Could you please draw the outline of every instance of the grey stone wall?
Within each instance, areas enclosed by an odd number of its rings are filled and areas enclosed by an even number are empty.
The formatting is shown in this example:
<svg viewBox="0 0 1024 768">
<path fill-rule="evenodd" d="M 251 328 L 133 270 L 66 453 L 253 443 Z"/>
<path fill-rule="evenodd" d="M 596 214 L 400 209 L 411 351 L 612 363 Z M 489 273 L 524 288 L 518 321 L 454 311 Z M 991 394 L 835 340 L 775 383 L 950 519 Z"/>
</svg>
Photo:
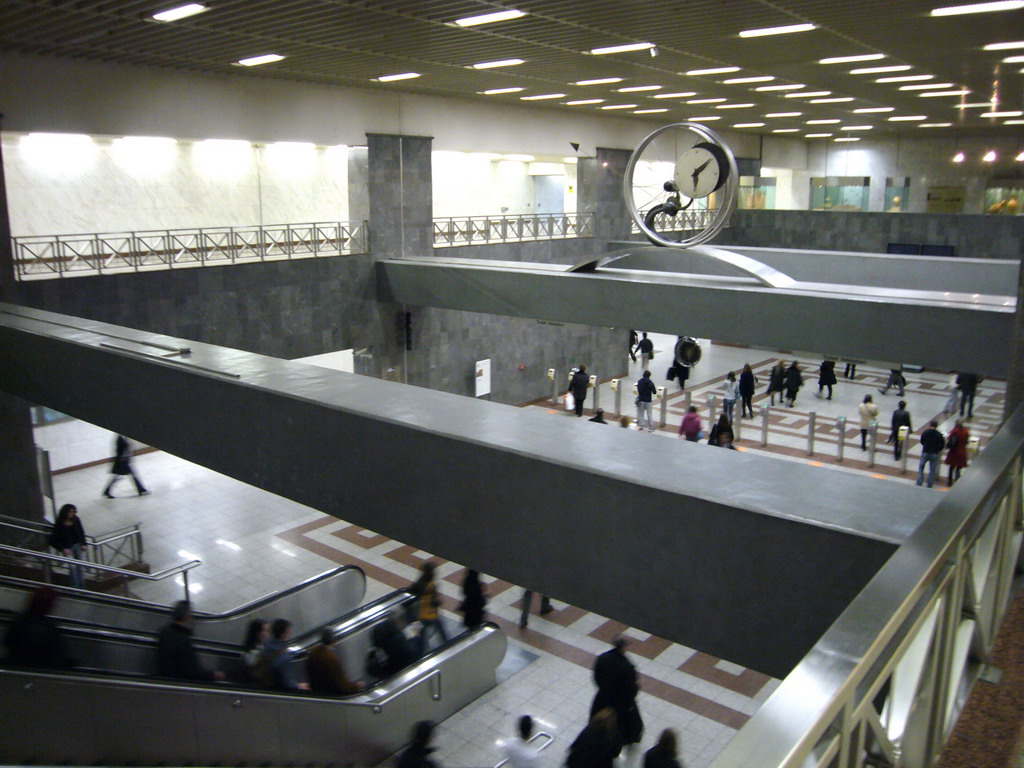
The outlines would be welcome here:
<svg viewBox="0 0 1024 768">
<path fill-rule="evenodd" d="M 595 158 L 585 158 L 580 160 L 577 166 L 578 184 L 577 208 L 580 213 L 592 211 L 595 215 L 595 239 L 606 241 L 628 239 L 630 235 L 630 217 L 623 200 L 622 183 L 631 150 L 613 149 L 598 147 Z"/>
<path fill-rule="evenodd" d="M 605 253 L 608 249 L 606 241 L 595 238 L 571 238 L 515 243 L 503 243 L 436 248 L 432 254 L 439 257 L 470 258 L 504 261 L 517 261 L 572 265 L 597 255 Z"/>
<path fill-rule="evenodd" d="M 729 226 L 713 241 L 719 245 L 740 245 L 770 247 L 857 251 L 885 253 L 889 243 L 911 243 L 954 246 L 956 257 L 1013 259 L 1020 260 L 1024 254 L 1024 217 L 957 214 L 890 213 L 738 210 L 734 213 Z"/>
</svg>

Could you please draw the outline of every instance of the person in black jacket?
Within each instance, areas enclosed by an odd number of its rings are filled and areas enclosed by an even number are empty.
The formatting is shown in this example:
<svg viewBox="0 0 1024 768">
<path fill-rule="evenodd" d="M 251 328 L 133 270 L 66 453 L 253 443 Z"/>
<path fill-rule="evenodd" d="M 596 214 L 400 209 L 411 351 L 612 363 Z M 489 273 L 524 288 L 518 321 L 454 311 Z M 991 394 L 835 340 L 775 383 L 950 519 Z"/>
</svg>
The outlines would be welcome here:
<svg viewBox="0 0 1024 768">
<path fill-rule="evenodd" d="M 64 638 L 57 624 L 50 615 L 57 598 L 56 590 L 48 586 L 41 586 L 30 594 L 26 608 L 15 617 L 8 629 L 5 639 L 7 651 L 7 661 L 13 664 L 36 667 L 52 667 L 65 668 L 75 666 L 75 661 L 71 656 Z"/>
<path fill-rule="evenodd" d="M 756 376 L 753 372 L 751 367 L 749 363 L 745 364 L 739 377 L 738 388 L 741 399 L 741 415 L 745 417 L 753 418 L 754 414 L 752 406 L 752 400 L 758 380 Z"/>
<path fill-rule="evenodd" d="M 609 706 L 595 713 L 588 724 L 580 733 L 570 747 L 565 762 L 566 768 L 613 768 L 615 758 L 620 754 L 622 746 L 615 710 Z"/>
<path fill-rule="evenodd" d="M 589 376 L 586 372 L 586 366 L 581 364 L 576 372 L 572 376 L 569 386 L 569 390 L 572 394 L 574 399 L 575 413 L 579 418 L 583 415 L 584 402 L 586 398 L 589 384 Z"/>
<path fill-rule="evenodd" d="M 405 612 L 400 606 L 392 608 L 386 620 L 376 625 L 372 631 L 371 636 L 373 645 L 383 651 L 386 657 L 380 676 L 382 678 L 390 677 L 415 662 L 419 657 L 412 643 L 405 635 L 403 631 L 406 625 Z"/>
<path fill-rule="evenodd" d="M 642 431 L 644 427 L 644 416 L 646 420 L 648 431 L 652 433 L 656 430 L 653 418 L 653 397 L 657 392 L 657 387 L 651 379 L 651 374 L 649 370 L 645 370 L 636 384 L 637 392 L 636 404 L 637 408 L 637 431 Z"/>
<path fill-rule="evenodd" d="M 49 539 L 49 544 L 61 555 L 78 559 L 82 559 L 82 551 L 87 542 L 82 524 L 77 514 L 77 508 L 72 504 L 64 504 L 60 510 Z M 80 565 L 72 565 L 68 567 L 71 585 L 76 588 L 81 589 L 85 587 L 83 571 Z"/>
<path fill-rule="evenodd" d="M 930 469 L 927 484 L 929 488 L 933 487 L 938 468 L 938 464 L 941 453 L 945 446 L 945 438 L 938 429 L 938 421 L 932 420 L 929 427 L 921 435 L 922 454 L 920 459 L 917 485 L 921 486 L 924 481 L 924 469 L 926 464 L 930 464 Z"/>
<path fill-rule="evenodd" d="M 967 372 L 960 372 L 956 378 L 956 384 L 961 393 L 961 399 L 959 411 L 959 416 L 964 417 L 965 405 L 967 408 L 967 418 L 973 417 L 973 408 L 977 386 L 980 382 L 979 374 Z"/>
<path fill-rule="evenodd" d="M 463 600 L 458 610 L 463 614 L 463 622 L 467 629 L 472 629 L 481 625 L 484 621 L 484 615 L 487 599 L 479 578 L 480 574 L 476 570 L 468 569 L 464 578 L 462 586 L 463 590 Z"/>
<path fill-rule="evenodd" d="M 790 407 L 794 406 L 798 391 L 803 386 L 803 378 L 800 372 L 797 361 L 793 361 L 789 368 L 785 372 L 785 384 L 786 390 L 785 394 L 786 404 Z"/>
<path fill-rule="evenodd" d="M 189 601 L 182 600 L 175 603 L 172 608 L 171 622 L 158 633 L 157 656 L 158 675 L 183 680 L 206 681 L 223 680 L 223 673 L 206 669 L 201 665 L 191 640 L 193 617 Z"/>
<path fill-rule="evenodd" d="M 639 691 L 636 669 L 624 654 L 628 642 L 626 638 L 621 636 L 614 641 L 612 649 L 598 656 L 594 668 L 594 679 L 598 689 L 593 701 L 590 712 L 591 719 L 603 708 L 610 707 L 615 711 L 618 731 L 623 744 L 629 746 L 639 742 L 643 731 L 643 723 L 636 702 L 636 697 Z"/>
<path fill-rule="evenodd" d="M 643 768 L 681 768 L 677 755 L 677 737 L 675 731 L 671 729 L 664 729 L 661 734 L 656 744 L 644 754 Z"/>
<path fill-rule="evenodd" d="M 907 410 L 905 401 L 899 401 L 898 408 L 892 413 L 891 432 L 888 441 L 894 444 L 894 455 L 896 460 L 900 459 L 903 446 L 899 438 L 899 428 L 905 425 L 908 429 L 908 437 L 912 430 L 911 417 Z"/>
<path fill-rule="evenodd" d="M 831 400 L 833 395 L 833 387 L 837 382 L 837 378 L 835 372 L 835 361 L 826 360 L 821 363 L 819 368 L 818 389 L 817 397 L 821 398 L 824 387 L 828 387 L 828 395 L 826 399 Z"/>
<path fill-rule="evenodd" d="M 115 442 L 115 457 L 111 469 L 112 477 L 102 494 L 108 498 L 113 498 L 111 491 L 115 483 L 122 477 L 130 475 L 134 481 L 139 497 L 149 493 L 134 472 L 131 464 L 132 454 L 127 440 L 123 435 L 118 435 Z"/>
<path fill-rule="evenodd" d="M 430 743 L 435 726 L 433 722 L 425 720 L 416 723 L 413 728 L 412 741 L 400 757 L 397 763 L 397 768 L 438 768 L 438 764 L 429 756 L 436 750 Z"/>
</svg>

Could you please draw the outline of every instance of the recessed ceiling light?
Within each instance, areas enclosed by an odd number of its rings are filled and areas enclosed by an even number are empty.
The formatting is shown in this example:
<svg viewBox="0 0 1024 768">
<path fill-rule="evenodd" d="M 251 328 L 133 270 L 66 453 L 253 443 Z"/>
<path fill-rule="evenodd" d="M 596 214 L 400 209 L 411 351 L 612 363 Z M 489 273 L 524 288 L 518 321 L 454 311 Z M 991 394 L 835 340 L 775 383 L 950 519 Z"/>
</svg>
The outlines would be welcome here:
<svg viewBox="0 0 1024 768">
<path fill-rule="evenodd" d="M 696 122 L 704 122 L 717 120 L 721 119 L 720 116 L 700 116 L 696 117 L 690 117 L 689 120 Z"/>
<path fill-rule="evenodd" d="M 989 44 L 984 46 L 983 50 L 989 51 L 1008 50 L 1024 48 L 1024 41 L 1016 41 L 1014 42 L 1006 42 Z"/>
<path fill-rule="evenodd" d="M 717 109 L 728 109 L 749 108 L 755 106 L 753 103 L 739 103 L 735 104 L 721 104 L 714 107 Z"/>
<path fill-rule="evenodd" d="M 922 123 L 918 126 L 924 128 L 941 127 L 951 127 L 953 123 L 947 122 L 940 122 L 938 123 Z"/>
<path fill-rule="evenodd" d="M 940 91 L 919 93 L 917 96 L 927 98 L 949 96 L 959 96 L 971 94 L 971 91 L 967 89 L 958 90 Z"/>
<path fill-rule="evenodd" d="M 666 112 L 669 110 L 666 108 L 652 108 L 648 109 L 635 110 L 633 114 L 640 114 L 661 113 Z"/>
<path fill-rule="evenodd" d="M 858 137 L 839 137 L 834 139 L 834 142 L 855 142 L 861 139 Z"/>
<path fill-rule="evenodd" d="M 838 119 L 817 119 L 813 120 L 809 120 L 805 121 L 807 125 L 830 124 L 836 124 L 842 122 Z"/>
<path fill-rule="evenodd" d="M 492 23 L 521 18 L 528 14 L 518 10 L 506 10 L 502 11 L 467 17 L 455 20 L 453 24 L 463 27 L 469 27 L 484 24 Z"/>
<path fill-rule="evenodd" d="M 1013 64 L 1018 63 L 1024 63 L 1024 55 L 1018 55 L 1009 57 L 1002 59 L 1003 63 Z"/>
<path fill-rule="evenodd" d="M 467 68 L 480 69 L 486 69 L 519 65 L 525 62 L 523 59 L 516 58 L 476 63 Z"/>
<path fill-rule="evenodd" d="M 627 44 L 612 46 L 591 49 L 590 53 L 594 55 L 601 55 L 619 53 L 643 50 L 647 50 L 655 47 L 654 43 L 646 42 L 641 43 Z"/>
<path fill-rule="evenodd" d="M 1024 125 L 1024 120 L 1016 119 L 1008 120 L 1004 121 L 1003 125 Z"/>
<path fill-rule="evenodd" d="M 505 88 L 500 88 L 487 90 L 479 93 L 483 95 L 495 95 L 513 93 L 520 92 L 525 89 L 521 87 L 509 87 Z"/>
<path fill-rule="evenodd" d="M 568 164 L 578 164 L 578 158 L 574 156 L 568 156 L 562 158 L 563 163 Z"/>
<path fill-rule="evenodd" d="M 874 82 L 881 83 L 912 82 L 930 80 L 934 79 L 934 75 L 907 75 L 905 76 L 901 76 L 877 78 Z"/>
<path fill-rule="evenodd" d="M 532 162 L 535 158 L 534 156 L 526 154 L 507 154 L 503 156 L 503 159 L 511 161 L 524 162 Z"/>
<path fill-rule="evenodd" d="M 727 101 L 725 98 L 704 98 L 698 99 L 690 100 L 685 103 L 689 104 L 702 104 L 719 103 Z"/>
<path fill-rule="evenodd" d="M 965 154 L 963 151 L 959 151 L 952 157 L 952 162 L 959 163 L 963 163 L 965 160 Z"/>
<path fill-rule="evenodd" d="M 628 109 L 632 109 L 638 106 L 637 104 L 617 104 L 615 105 L 609 105 L 601 107 L 601 109 L 606 110 Z"/>
<path fill-rule="evenodd" d="M 996 159 L 996 154 L 994 150 L 989 150 L 982 158 L 983 162 L 994 162 Z"/>
<path fill-rule="evenodd" d="M 955 87 L 952 83 L 923 83 L 920 84 L 900 86 L 899 91 L 931 90 L 937 90 Z"/>
<path fill-rule="evenodd" d="M 761 82 L 769 82 L 775 79 L 774 76 L 752 76 L 750 77 L 731 78 L 723 81 L 723 84 L 741 84 Z"/>
<path fill-rule="evenodd" d="M 841 126 L 838 130 L 847 131 L 855 131 L 870 130 L 874 127 L 870 125 L 852 125 L 850 126 Z"/>
<path fill-rule="evenodd" d="M 854 99 L 851 97 L 831 97 L 825 98 L 811 99 L 809 103 L 819 104 L 852 102 Z"/>
<path fill-rule="evenodd" d="M 915 121 L 920 121 L 927 120 L 927 116 L 917 115 L 919 116 L 893 116 L 888 118 L 888 121 L 892 122 Z"/>
<path fill-rule="evenodd" d="M 850 71 L 850 75 L 867 74 L 877 74 L 893 72 L 907 71 L 913 68 L 908 65 L 893 65 L 891 66 L 874 67 L 862 68 L 858 68 Z"/>
<path fill-rule="evenodd" d="M 895 109 L 890 107 L 869 107 L 865 108 L 860 108 L 852 110 L 855 113 L 882 113 L 895 111 Z"/>
<path fill-rule="evenodd" d="M 575 101 L 566 102 L 566 105 L 576 106 L 577 105 L 583 105 L 603 103 L 605 99 L 595 98 L 594 99 L 574 100 Z"/>
<path fill-rule="evenodd" d="M 947 16 L 986 12 L 992 12 L 1010 10 L 1015 10 L 1024 8 L 1024 0 L 998 0 L 994 2 L 986 2 L 963 5 L 942 7 L 931 10 L 930 14 L 933 16 Z"/>
<path fill-rule="evenodd" d="M 799 129 L 793 128 L 786 128 L 782 129 L 776 129 L 772 130 L 772 133 L 794 133 L 799 131 Z"/>
<path fill-rule="evenodd" d="M 954 108 L 958 109 L 981 108 L 988 108 L 990 109 L 996 105 L 990 102 L 978 102 L 974 103 L 966 103 L 954 105 Z"/>
<path fill-rule="evenodd" d="M 829 133 L 812 133 L 810 134 L 805 134 L 805 138 L 822 138 L 831 137 L 835 134 Z"/>
<path fill-rule="evenodd" d="M 808 92 L 794 92 L 785 94 L 785 98 L 799 98 L 822 97 L 831 95 L 831 91 L 812 91 Z"/>
<path fill-rule="evenodd" d="M 690 97 L 696 95 L 696 92 L 680 92 L 659 94 L 655 94 L 654 98 L 658 99 L 669 98 L 683 98 Z"/>
<path fill-rule="evenodd" d="M 752 123 L 745 123 L 735 124 L 731 127 L 736 128 L 749 128 L 762 127 L 766 124 L 762 122 L 754 122 Z"/>
<path fill-rule="evenodd" d="M 269 63 L 273 63 L 282 60 L 286 57 L 276 54 L 268 54 L 242 59 L 237 61 L 237 64 L 243 66 L 256 66 Z"/>
<path fill-rule="evenodd" d="M 801 24 L 796 24 L 746 30 L 739 32 L 740 38 L 749 38 L 785 34 L 809 31 L 816 29 L 815 24 L 803 23 Z"/>
<path fill-rule="evenodd" d="M 769 118 L 779 118 L 794 117 L 801 116 L 802 112 L 795 111 L 797 112 L 786 112 L 768 113 L 763 116 Z"/>
<path fill-rule="evenodd" d="M 1017 155 L 1015 159 L 1018 162 L 1024 162 L 1024 151 L 1023 151 Z"/>
<path fill-rule="evenodd" d="M 641 92 L 659 90 L 664 86 L 658 85 L 645 85 L 643 86 L 635 86 L 625 87 L 618 89 L 618 92 L 624 93 L 633 92 Z"/>
<path fill-rule="evenodd" d="M 717 67 L 719 68 L 697 69 L 688 71 L 683 74 L 689 76 L 697 76 L 719 74 L 725 74 L 740 71 L 740 67 Z"/>
<path fill-rule="evenodd" d="M 866 54 L 824 58 L 817 63 L 821 64 L 835 64 L 852 63 L 884 59 L 886 56 L 880 53 Z"/>
<path fill-rule="evenodd" d="M 980 113 L 980 117 L 996 118 L 1009 117 L 1021 117 L 1024 113 L 1021 111 L 991 111 L 993 112 Z"/>
<path fill-rule="evenodd" d="M 620 77 L 606 77 L 608 78 L 603 78 L 587 80 L 576 81 L 574 85 L 581 86 L 608 84 L 620 82 L 624 79 Z"/>
<path fill-rule="evenodd" d="M 531 101 L 538 100 L 546 100 L 553 99 L 562 98 L 567 95 L 563 93 L 550 93 L 552 94 L 531 95 L 533 96 L 519 97 L 523 100 Z"/>
<path fill-rule="evenodd" d="M 754 89 L 759 92 L 779 91 L 790 90 L 797 90 L 806 87 L 804 84 L 780 84 L 782 85 L 762 86 Z"/>
<path fill-rule="evenodd" d="M 200 3 L 189 3 L 180 6 L 156 13 L 152 14 L 151 18 L 157 21 L 166 22 L 171 22 L 179 20 L 207 11 L 209 7 Z"/>
<path fill-rule="evenodd" d="M 390 82 L 417 78 L 421 76 L 419 73 L 409 72 L 410 73 L 405 73 L 381 76 L 377 78 L 377 81 L 382 82 Z"/>
</svg>

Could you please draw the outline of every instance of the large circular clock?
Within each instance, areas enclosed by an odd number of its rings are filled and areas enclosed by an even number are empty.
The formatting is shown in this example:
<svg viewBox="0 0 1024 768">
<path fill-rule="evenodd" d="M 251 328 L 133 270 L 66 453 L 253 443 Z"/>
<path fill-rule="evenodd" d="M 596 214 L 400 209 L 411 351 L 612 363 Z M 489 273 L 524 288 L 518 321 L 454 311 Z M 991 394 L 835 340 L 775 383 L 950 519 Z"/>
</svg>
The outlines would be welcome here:
<svg viewBox="0 0 1024 768">
<path fill-rule="evenodd" d="M 626 205 L 634 224 L 634 228 L 655 244 L 671 247 L 689 247 L 709 241 L 725 226 L 735 208 L 738 191 L 738 175 L 735 159 L 728 145 L 712 130 L 701 124 L 685 122 L 666 125 L 647 136 L 630 156 L 624 177 L 623 191 Z"/>
</svg>

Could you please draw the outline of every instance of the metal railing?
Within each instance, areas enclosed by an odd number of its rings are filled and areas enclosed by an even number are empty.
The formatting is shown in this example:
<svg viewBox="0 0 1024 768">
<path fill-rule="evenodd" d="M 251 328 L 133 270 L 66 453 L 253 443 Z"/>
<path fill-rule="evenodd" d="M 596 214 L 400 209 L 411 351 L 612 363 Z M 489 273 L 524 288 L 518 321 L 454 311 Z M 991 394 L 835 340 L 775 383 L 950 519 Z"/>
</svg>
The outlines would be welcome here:
<svg viewBox="0 0 1024 768">
<path fill-rule="evenodd" d="M 921 768 L 933 765 L 940 756 L 972 685 L 992 652 L 995 637 L 1006 611 L 1022 538 L 1022 482 L 1024 478 L 1024 410 L 1021 406 L 1003 426 L 964 476 L 901 546 L 712 764 L 712 768 L 863 768 L 882 765 Z"/>
<path fill-rule="evenodd" d="M 542 738 L 546 739 L 542 745 L 537 748 L 537 752 L 541 752 L 550 746 L 555 739 L 553 735 L 544 731 L 539 731 L 531 736 L 526 743 L 531 744 L 537 740 Z M 493 768 L 502 768 L 509 762 L 509 758 L 505 758 L 497 763 Z"/>
<path fill-rule="evenodd" d="M 105 573 L 150 581 L 160 581 L 181 573 L 184 590 L 184 599 L 189 599 L 189 571 L 202 564 L 201 560 L 196 559 L 165 569 L 154 574 L 149 574 L 57 555 L 52 555 L 24 548 L 0 544 L 0 553 L 7 555 L 14 559 L 41 561 L 45 582 L 50 583 L 52 579 L 52 564 L 66 565 L 68 569 L 77 568 L 95 572 Z"/>
<path fill-rule="evenodd" d="M 656 232 L 679 232 L 703 229 L 709 226 L 716 213 L 715 209 L 701 209 L 689 211 L 683 211 L 673 217 L 663 213 L 656 215 L 653 228 Z M 640 228 L 633 222 L 631 229 L 632 234 L 640 234 Z"/>
<path fill-rule="evenodd" d="M 216 266 L 237 263 L 362 253 L 368 252 L 368 225 L 364 222 L 327 222 L 239 227 L 223 227 L 105 233 L 11 237 L 17 277 L 22 280 L 52 278 L 76 275 L 134 272 L 200 266 Z"/>
<path fill-rule="evenodd" d="M 141 528 L 141 524 L 137 523 L 95 536 L 86 534 L 86 547 L 83 552 L 84 561 L 98 565 L 117 566 L 131 565 L 141 563 L 144 550 Z M 3 537 L 8 541 L 16 541 L 15 545 L 42 551 L 48 546 L 52 525 L 0 515 L 0 531 L 11 535 Z"/>
<path fill-rule="evenodd" d="M 433 241 L 435 247 L 444 247 L 466 245 L 587 237 L 594 237 L 594 214 L 590 212 L 541 215 L 513 215 L 479 216 L 452 218 L 438 218 L 433 220 Z"/>
</svg>

